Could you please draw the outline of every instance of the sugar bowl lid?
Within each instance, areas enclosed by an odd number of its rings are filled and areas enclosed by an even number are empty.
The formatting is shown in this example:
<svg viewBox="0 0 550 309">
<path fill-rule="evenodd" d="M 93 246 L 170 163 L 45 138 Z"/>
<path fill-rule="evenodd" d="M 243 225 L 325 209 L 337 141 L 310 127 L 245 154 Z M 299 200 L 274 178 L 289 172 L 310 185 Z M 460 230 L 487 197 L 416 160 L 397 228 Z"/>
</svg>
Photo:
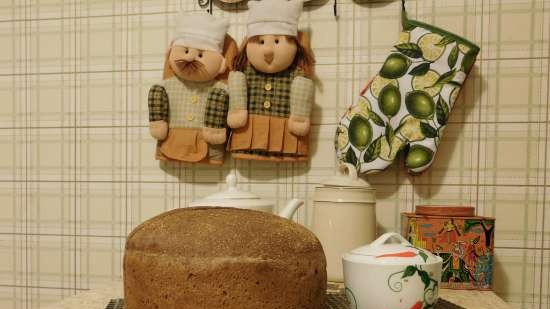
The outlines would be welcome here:
<svg viewBox="0 0 550 309">
<path fill-rule="evenodd" d="M 372 189 L 368 182 L 358 177 L 356 167 L 348 163 L 344 163 L 339 166 L 339 174 L 323 180 L 321 182 L 322 186 L 333 187 L 357 188 L 366 189 Z"/>
<path fill-rule="evenodd" d="M 392 233 L 385 233 L 369 245 L 357 248 L 345 254 L 343 258 L 348 261 L 358 263 L 366 264 L 389 265 L 422 265 L 438 263 L 442 262 L 441 257 L 435 255 L 427 250 L 415 247 L 399 234 L 391 232 Z M 385 243 L 391 239 L 395 239 L 399 241 L 398 243 Z"/>
<path fill-rule="evenodd" d="M 226 178 L 227 189 L 213 194 L 199 200 L 189 203 L 190 207 L 206 206 L 219 207 L 235 207 L 244 208 L 265 207 L 269 207 L 274 205 L 272 201 L 266 200 L 248 191 L 242 190 L 237 187 L 237 177 L 231 172 Z"/>
</svg>

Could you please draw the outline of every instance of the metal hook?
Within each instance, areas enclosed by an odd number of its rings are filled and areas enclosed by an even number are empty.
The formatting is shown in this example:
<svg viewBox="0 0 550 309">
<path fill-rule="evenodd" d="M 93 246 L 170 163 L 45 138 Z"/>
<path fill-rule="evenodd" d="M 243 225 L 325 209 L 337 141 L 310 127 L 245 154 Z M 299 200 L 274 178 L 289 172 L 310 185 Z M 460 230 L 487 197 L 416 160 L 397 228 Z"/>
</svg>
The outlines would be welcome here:
<svg viewBox="0 0 550 309">
<path fill-rule="evenodd" d="M 211 14 L 213 14 L 213 0 L 198 0 L 198 3 L 200 7 L 204 9 L 204 8 L 208 7 L 207 12 Z"/>
<path fill-rule="evenodd" d="M 333 11 L 335 17 L 338 17 L 337 6 L 337 0 L 334 0 Z"/>
</svg>

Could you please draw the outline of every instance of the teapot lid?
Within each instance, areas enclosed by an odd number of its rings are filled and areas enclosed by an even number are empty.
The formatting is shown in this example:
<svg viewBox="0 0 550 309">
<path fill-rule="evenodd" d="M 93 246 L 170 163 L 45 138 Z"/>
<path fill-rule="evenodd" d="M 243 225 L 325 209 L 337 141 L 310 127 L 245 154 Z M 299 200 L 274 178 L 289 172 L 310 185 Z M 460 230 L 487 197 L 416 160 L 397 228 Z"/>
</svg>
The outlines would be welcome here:
<svg viewBox="0 0 550 309">
<path fill-rule="evenodd" d="M 357 263 L 387 265 L 423 265 L 437 263 L 442 261 L 441 257 L 435 255 L 427 250 L 415 247 L 398 233 L 385 233 L 369 245 L 357 248 L 345 254 L 343 259 Z M 392 238 L 398 240 L 400 243 L 385 243 Z"/>
<path fill-rule="evenodd" d="M 202 199 L 190 203 L 190 207 L 203 206 L 230 207 L 260 207 L 273 206 L 272 202 L 261 198 L 258 196 L 248 191 L 242 190 L 237 187 L 237 177 L 231 172 L 226 178 L 227 189 L 210 195 Z"/>
<path fill-rule="evenodd" d="M 333 176 L 322 181 L 321 180 L 321 184 L 325 186 L 336 187 L 358 188 L 367 189 L 372 189 L 368 182 L 358 177 L 356 167 L 348 163 L 344 163 L 339 166 L 339 175 Z"/>
</svg>

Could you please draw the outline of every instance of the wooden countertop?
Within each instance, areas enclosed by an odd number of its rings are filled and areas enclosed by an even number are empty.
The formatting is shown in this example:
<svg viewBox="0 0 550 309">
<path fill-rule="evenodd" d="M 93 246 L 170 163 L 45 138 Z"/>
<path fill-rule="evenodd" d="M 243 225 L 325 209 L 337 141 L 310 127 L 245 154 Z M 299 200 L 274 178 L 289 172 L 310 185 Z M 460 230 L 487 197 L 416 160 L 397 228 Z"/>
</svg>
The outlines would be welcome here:
<svg viewBox="0 0 550 309">
<path fill-rule="evenodd" d="M 40 308 L 42 309 L 104 309 L 110 300 L 114 298 L 123 298 L 122 282 L 114 282 L 104 287 L 80 293 L 72 297 L 67 298 L 60 302 Z M 446 300 L 466 308 L 479 309 L 511 309 L 511 307 L 507 304 L 493 292 L 489 291 L 474 291 L 456 290 L 440 289 L 440 297 Z"/>
</svg>

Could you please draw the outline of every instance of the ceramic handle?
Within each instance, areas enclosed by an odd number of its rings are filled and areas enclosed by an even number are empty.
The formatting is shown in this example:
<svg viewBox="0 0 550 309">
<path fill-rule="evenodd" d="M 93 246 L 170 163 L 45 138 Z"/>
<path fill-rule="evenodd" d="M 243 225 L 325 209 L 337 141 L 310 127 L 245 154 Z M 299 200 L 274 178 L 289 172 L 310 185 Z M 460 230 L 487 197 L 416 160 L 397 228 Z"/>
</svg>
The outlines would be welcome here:
<svg viewBox="0 0 550 309">
<path fill-rule="evenodd" d="M 371 242 L 371 246 L 376 247 L 380 246 L 386 243 L 389 239 L 394 238 L 395 238 L 400 241 L 400 243 L 406 246 L 412 246 L 408 241 L 399 234 L 394 232 L 390 232 L 384 234 L 377 239 L 372 243 Z"/>
<path fill-rule="evenodd" d="M 355 180 L 358 178 L 357 174 L 357 170 L 354 165 L 353 165 L 349 163 L 344 163 L 340 165 L 340 167 L 342 170 L 343 171 L 347 170 L 347 174 L 350 179 Z"/>
</svg>

